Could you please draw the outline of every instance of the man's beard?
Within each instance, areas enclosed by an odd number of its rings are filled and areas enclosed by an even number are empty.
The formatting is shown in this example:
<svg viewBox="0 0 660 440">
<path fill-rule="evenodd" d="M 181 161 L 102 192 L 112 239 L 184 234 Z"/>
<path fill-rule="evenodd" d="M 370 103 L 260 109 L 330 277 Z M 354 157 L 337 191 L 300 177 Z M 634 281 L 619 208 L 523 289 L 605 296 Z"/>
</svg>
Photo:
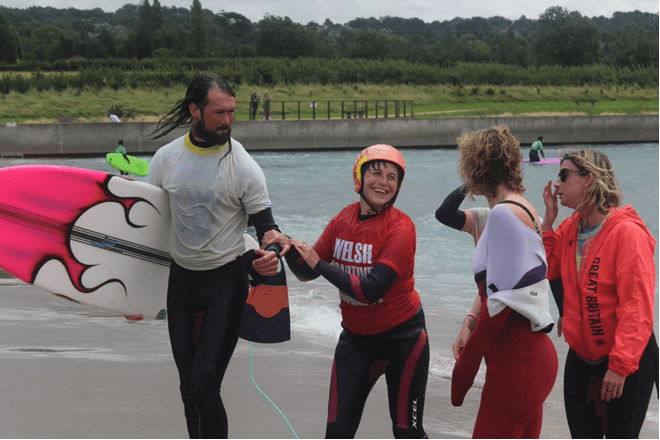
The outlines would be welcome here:
<svg viewBox="0 0 660 440">
<path fill-rule="evenodd" d="M 201 139 L 212 146 L 215 145 L 224 145 L 229 139 L 231 135 L 231 126 L 223 127 L 216 127 L 219 128 L 226 128 L 226 132 L 222 134 L 218 134 L 216 130 L 207 130 L 205 126 L 205 119 L 203 118 L 197 122 L 193 128 L 193 132 L 196 137 Z"/>
</svg>

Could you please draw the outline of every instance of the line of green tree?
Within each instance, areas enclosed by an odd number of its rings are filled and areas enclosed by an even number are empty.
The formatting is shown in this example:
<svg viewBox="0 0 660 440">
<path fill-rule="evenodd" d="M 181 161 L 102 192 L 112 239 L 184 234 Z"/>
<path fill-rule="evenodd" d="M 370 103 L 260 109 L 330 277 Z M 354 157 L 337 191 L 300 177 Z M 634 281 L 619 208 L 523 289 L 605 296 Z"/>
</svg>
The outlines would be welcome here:
<svg viewBox="0 0 660 440">
<path fill-rule="evenodd" d="M 202 71 L 217 71 L 232 84 L 256 84 L 272 86 L 283 84 L 340 84 L 361 83 L 391 85 L 403 84 L 416 85 L 446 84 L 455 86 L 472 85 L 510 86 L 514 85 L 537 86 L 584 86 L 629 85 L 647 88 L 658 86 L 658 68 L 653 66 L 636 68 L 599 65 L 569 67 L 557 66 L 522 67 L 497 64 L 458 63 L 445 68 L 402 60 L 365 60 L 298 58 L 294 60 L 262 57 L 258 58 L 208 59 L 188 59 L 172 61 L 149 59 L 119 62 L 121 60 L 97 60 L 83 67 L 78 66 L 77 72 L 44 72 L 38 69 L 30 74 L 5 72 L 0 75 L 0 95 L 12 92 L 27 93 L 34 89 L 38 91 L 73 89 L 77 90 L 111 88 L 115 90 L 127 88 L 170 88 L 174 86 L 186 85 Z M 68 61 L 73 65 L 81 61 Z"/>
<path fill-rule="evenodd" d="M 37 62 L 53 62 L 75 58 L 89 60 L 112 59 L 253 58 L 266 56 L 294 60 L 300 58 L 316 58 L 320 60 L 342 58 L 378 61 L 397 60 L 436 66 L 448 67 L 460 62 L 497 64 L 524 67 L 605 65 L 630 68 L 658 66 L 658 13 L 617 12 L 611 17 L 587 17 L 559 6 L 550 7 L 536 19 L 521 17 L 515 21 L 498 16 L 487 18 L 477 17 L 427 23 L 418 18 L 407 19 L 398 17 L 360 18 L 338 25 L 328 19 L 322 24 L 311 22 L 306 25 L 295 23 L 290 18 L 270 15 L 255 23 L 239 13 L 222 11 L 215 13 L 203 8 L 199 0 L 192 0 L 191 9 L 161 6 L 159 0 L 141 0 L 139 5 L 127 4 L 111 14 L 98 8 L 87 10 L 32 7 L 23 9 L 0 7 L 0 70 L 10 70 L 10 66 L 27 70 Z"/>
</svg>

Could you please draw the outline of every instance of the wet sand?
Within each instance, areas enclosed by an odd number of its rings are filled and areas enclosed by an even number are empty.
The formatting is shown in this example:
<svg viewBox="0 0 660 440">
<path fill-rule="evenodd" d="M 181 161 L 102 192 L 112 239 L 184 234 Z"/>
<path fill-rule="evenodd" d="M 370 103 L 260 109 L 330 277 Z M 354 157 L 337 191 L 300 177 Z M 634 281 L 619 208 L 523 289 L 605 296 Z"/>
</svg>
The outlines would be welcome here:
<svg viewBox="0 0 660 440">
<path fill-rule="evenodd" d="M 182 405 L 179 397 L 177 372 L 171 356 L 165 321 L 131 322 L 113 313 L 71 303 L 9 279 L 0 281 L 0 385 L 3 397 L 0 401 L 0 437 L 9 438 L 187 438 Z M 325 431 L 329 376 L 334 345 L 304 338 L 294 332 L 292 341 L 275 345 L 255 344 L 253 348 L 254 376 L 259 387 L 278 405 L 300 438 L 322 438 Z M 294 438 L 293 434 L 278 412 L 255 388 L 250 377 L 250 344 L 241 340 L 225 377 L 222 392 L 229 418 L 231 438 Z M 454 409 L 449 402 L 449 378 L 430 375 L 423 423 L 430 438 L 470 438 L 479 403 L 480 389 L 474 388 L 469 392 L 463 407 Z M 386 395 L 385 381 L 381 379 L 369 397 L 357 438 L 392 438 Z M 542 438 L 569 438 L 561 403 L 561 382 L 558 381 L 545 407 Z M 658 438 L 657 398 L 655 390 L 652 399 L 656 414 L 650 412 L 642 432 L 642 438 Z"/>
<path fill-rule="evenodd" d="M 0 389 L 4 392 L 0 404 L 0 436 L 7 438 L 183 438 L 187 436 L 178 387 L 178 375 L 170 352 L 166 323 L 162 321 L 131 322 L 113 313 L 71 303 L 25 285 L 0 285 Z M 254 378 L 261 389 L 279 406 L 300 438 L 322 438 L 325 430 L 328 384 L 333 348 L 300 339 L 277 345 L 253 344 Z M 225 378 L 222 392 L 230 423 L 230 438 L 294 438 L 293 434 L 279 413 L 253 385 L 250 376 L 250 344 L 240 341 Z M 369 399 L 358 438 L 386 438 L 391 436 L 384 381 L 380 382 Z M 427 416 L 430 421 L 441 419 L 439 411 L 430 410 Z M 447 436 L 441 432 L 431 431 L 433 437 Z"/>
</svg>

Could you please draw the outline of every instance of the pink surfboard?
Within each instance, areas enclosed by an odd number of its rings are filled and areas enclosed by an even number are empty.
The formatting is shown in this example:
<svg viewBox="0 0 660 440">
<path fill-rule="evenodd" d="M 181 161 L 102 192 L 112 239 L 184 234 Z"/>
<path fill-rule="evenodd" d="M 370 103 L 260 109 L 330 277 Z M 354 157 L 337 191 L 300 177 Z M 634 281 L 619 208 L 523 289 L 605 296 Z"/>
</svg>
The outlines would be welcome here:
<svg viewBox="0 0 660 440">
<path fill-rule="evenodd" d="M 539 162 L 535 162 L 531 164 L 538 165 L 539 165 L 559 164 L 562 158 L 555 157 L 553 158 L 541 158 Z M 530 159 L 526 158 L 522 160 L 522 162 L 527 163 L 529 163 L 529 160 Z"/>
<path fill-rule="evenodd" d="M 169 232 L 171 220 L 167 192 L 144 182 L 135 181 L 97 171 L 62 166 L 19 166 L 0 169 L 0 268 L 24 281 L 56 295 L 81 303 L 97 306 L 127 314 L 142 314 L 148 318 L 165 317 L 167 283 L 171 259 Z"/>
<path fill-rule="evenodd" d="M 142 315 L 146 318 L 166 318 L 166 295 L 171 261 L 170 250 L 171 217 L 168 193 L 159 187 L 98 171 L 70 167 L 38 165 L 0 168 L 0 268 L 25 282 L 72 301 L 116 311 L 128 315 Z M 284 266 L 281 262 L 281 271 L 275 277 L 265 278 L 262 284 L 251 288 L 241 326 L 241 337 L 256 342 L 280 342 L 290 339 L 289 309 Z M 245 249 L 258 249 L 258 243 L 249 235 L 243 234 Z"/>
</svg>

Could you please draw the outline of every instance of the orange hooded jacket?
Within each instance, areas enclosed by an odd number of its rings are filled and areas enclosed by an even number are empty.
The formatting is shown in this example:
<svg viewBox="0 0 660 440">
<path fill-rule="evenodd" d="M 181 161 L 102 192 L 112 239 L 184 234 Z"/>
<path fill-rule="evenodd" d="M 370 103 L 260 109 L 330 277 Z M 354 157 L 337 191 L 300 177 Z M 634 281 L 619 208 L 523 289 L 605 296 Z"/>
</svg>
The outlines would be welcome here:
<svg viewBox="0 0 660 440">
<path fill-rule="evenodd" d="M 577 236 L 581 216 L 576 212 L 561 223 L 557 229 L 544 231 L 543 238 L 548 264 L 548 279 L 562 278 L 564 290 L 563 310 L 564 314 L 563 327 L 564 337 L 571 348 L 581 357 L 590 361 L 598 361 L 609 355 L 608 368 L 625 377 L 637 371 L 640 358 L 652 335 L 654 314 L 655 272 L 654 252 L 656 241 L 632 207 L 628 206 L 619 209 L 611 208 L 609 216 L 593 240 L 587 254 L 582 254 L 581 267 L 577 269 L 576 258 Z"/>
</svg>

